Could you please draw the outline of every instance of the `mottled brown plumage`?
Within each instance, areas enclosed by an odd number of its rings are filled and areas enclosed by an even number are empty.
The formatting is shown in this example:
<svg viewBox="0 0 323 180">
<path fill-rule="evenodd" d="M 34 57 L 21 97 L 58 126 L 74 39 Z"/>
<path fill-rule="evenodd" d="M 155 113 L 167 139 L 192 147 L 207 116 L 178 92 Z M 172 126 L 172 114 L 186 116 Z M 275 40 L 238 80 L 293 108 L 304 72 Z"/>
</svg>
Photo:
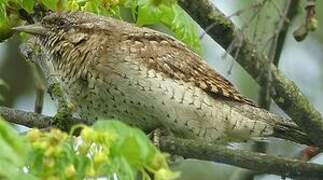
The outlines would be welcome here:
<svg viewBox="0 0 323 180">
<path fill-rule="evenodd" d="M 40 46 L 42 52 L 45 56 L 45 62 L 38 62 L 46 72 L 54 74 L 58 81 L 63 87 L 66 93 L 66 97 L 77 107 L 76 115 L 89 120 L 105 118 L 116 118 L 145 129 L 163 128 L 180 137 L 201 139 L 212 142 L 239 141 L 261 136 L 277 136 L 303 143 L 309 143 L 305 135 L 293 124 L 278 116 L 257 107 L 249 100 L 240 94 L 231 83 L 208 66 L 202 59 L 183 44 L 168 35 L 146 28 L 138 28 L 131 24 L 110 18 L 106 18 L 87 13 L 70 13 L 52 14 L 43 18 L 40 24 L 18 27 L 17 30 L 28 32 L 35 36 L 33 42 Z"/>
<path fill-rule="evenodd" d="M 166 74 L 171 78 L 182 80 L 186 82 L 192 82 L 198 87 L 202 89 L 207 93 L 215 97 L 222 97 L 231 100 L 246 103 L 254 106 L 254 103 L 245 97 L 240 94 L 231 83 L 219 74 L 212 69 L 197 55 L 176 40 L 170 37 L 160 33 L 150 33 L 144 34 L 140 33 L 129 36 L 128 39 L 134 42 L 140 42 L 144 44 L 149 44 L 148 47 L 155 44 L 150 42 L 156 42 L 154 49 L 149 49 L 141 50 L 141 56 L 144 62 L 148 67 L 162 72 Z M 141 49 L 140 45 L 135 48 Z M 176 61 L 172 60 L 176 57 Z"/>
</svg>

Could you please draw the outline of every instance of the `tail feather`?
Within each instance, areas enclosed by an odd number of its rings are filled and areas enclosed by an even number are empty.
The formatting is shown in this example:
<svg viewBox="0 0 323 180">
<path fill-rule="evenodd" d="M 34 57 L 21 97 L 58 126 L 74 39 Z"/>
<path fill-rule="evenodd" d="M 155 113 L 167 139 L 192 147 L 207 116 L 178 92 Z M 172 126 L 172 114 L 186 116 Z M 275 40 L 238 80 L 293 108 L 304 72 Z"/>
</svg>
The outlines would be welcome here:
<svg viewBox="0 0 323 180">
<path fill-rule="evenodd" d="M 274 128 L 274 132 L 273 136 L 278 138 L 285 139 L 299 143 L 308 145 L 312 145 L 314 144 L 307 134 L 302 131 L 297 125 L 289 123 L 283 122 L 276 122 Z"/>
<path fill-rule="evenodd" d="M 264 122 L 270 125 L 273 129 L 273 133 L 265 135 L 266 136 L 271 136 L 276 137 L 282 139 L 286 139 L 297 143 L 309 145 L 315 145 L 305 132 L 301 130 L 301 128 L 296 125 L 291 119 L 280 116 L 260 108 L 254 107 L 253 107 L 249 105 L 234 103 L 226 102 L 231 104 L 230 105 L 234 110 L 238 112 L 242 115 L 252 120 L 255 120 Z"/>
</svg>

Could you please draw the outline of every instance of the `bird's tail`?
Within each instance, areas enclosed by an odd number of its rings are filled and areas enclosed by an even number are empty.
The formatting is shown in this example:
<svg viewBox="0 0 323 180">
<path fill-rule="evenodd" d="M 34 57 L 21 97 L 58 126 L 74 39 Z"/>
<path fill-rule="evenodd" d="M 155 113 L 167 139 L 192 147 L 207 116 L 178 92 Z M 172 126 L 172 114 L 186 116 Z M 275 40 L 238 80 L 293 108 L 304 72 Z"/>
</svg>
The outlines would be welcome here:
<svg viewBox="0 0 323 180">
<path fill-rule="evenodd" d="M 307 134 L 302 131 L 297 125 L 291 123 L 283 122 L 276 122 L 274 128 L 274 132 L 273 136 L 279 138 L 285 139 L 296 142 L 301 144 L 312 145 L 314 144 Z"/>
<path fill-rule="evenodd" d="M 238 112 L 244 116 L 252 120 L 265 122 L 266 124 L 271 125 L 269 126 L 273 128 L 273 133 L 267 134 L 266 135 L 262 134 L 259 136 L 268 136 L 275 137 L 292 141 L 300 144 L 313 145 L 314 145 L 313 141 L 309 138 L 307 134 L 303 131 L 293 122 L 289 119 L 272 113 L 260 108 L 254 107 L 249 106 L 251 105 L 243 105 L 236 103 L 230 103 L 230 106 L 234 108 L 234 110 Z"/>
</svg>

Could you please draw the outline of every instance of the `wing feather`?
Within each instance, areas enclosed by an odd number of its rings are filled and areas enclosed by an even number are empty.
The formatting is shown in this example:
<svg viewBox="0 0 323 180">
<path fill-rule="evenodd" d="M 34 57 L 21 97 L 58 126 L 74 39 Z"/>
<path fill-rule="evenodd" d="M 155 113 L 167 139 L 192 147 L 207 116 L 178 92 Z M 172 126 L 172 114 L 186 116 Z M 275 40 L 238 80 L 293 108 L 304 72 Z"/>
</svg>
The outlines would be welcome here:
<svg viewBox="0 0 323 180">
<path fill-rule="evenodd" d="M 133 33 L 126 39 L 141 42 L 147 48 L 141 48 L 140 55 L 143 62 L 145 64 L 150 68 L 161 71 L 170 77 L 192 83 L 203 90 L 214 98 L 222 97 L 226 99 L 240 102 L 255 106 L 253 102 L 239 93 L 239 91 L 227 80 L 204 62 L 201 57 L 196 54 L 175 39 L 163 33 L 145 28 L 137 33 Z"/>
</svg>

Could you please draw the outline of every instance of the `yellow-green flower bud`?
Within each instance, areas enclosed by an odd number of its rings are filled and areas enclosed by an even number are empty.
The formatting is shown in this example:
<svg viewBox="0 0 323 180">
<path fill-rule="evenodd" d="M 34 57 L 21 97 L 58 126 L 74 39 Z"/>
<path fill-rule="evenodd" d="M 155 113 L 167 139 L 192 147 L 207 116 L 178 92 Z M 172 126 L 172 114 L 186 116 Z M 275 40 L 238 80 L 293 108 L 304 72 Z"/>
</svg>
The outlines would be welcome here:
<svg viewBox="0 0 323 180">
<path fill-rule="evenodd" d="M 68 165 L 67 167 L 65 167 L 64 171 L 64 175 L 68 178 L 73 178 L 71 177 L 75 176 L 76 172 L 75 168 L 73 164 Z"/>
<path fill-rule="evenodd" d="M 48 143 L 44 141 L 36 141 L 32 143 L 32 148 L 35 149 L 39 149 L 43 150 L 47 148 L 48 147 Z"/>
<path fill-rule="evenodd" d="M 99 152 L 95 154 L 93 159 L 94 163 L 95 164 L 97 164 L 95 165 L 101 164 L 108 161 L 108 157 L 106 153 L 102 152 Z"/>
<path fill-rule="evenodd" d="M 92 142 L 96 139 L 97 134 L 93 129 L 87 127 L 83 129 L 81 133 L 81 136 L 84 142 L 89 142 L 87 143 Z"/>
<path fill-rule="evenodd" d="M 313 18 L 309 19 L 309 20 L 307 24 L 307 28 L 309 31 L 313 31 L 317 29 L 318 25 L 318 22 L 316 18 Z"/>
<path fill-rule="evenodd" d="M 151 162 L 151 165 L 153 169 L 159 169 L 163 167 L 166 167 L 167 165 L 166 159 L 168 155 L 166 154 L 159 153 L 157 154 L 153 157 L 153 158 Z"/>
<path fill-rule="evenodd" d="M 51 158 L 44 158 L 43 162 L 45 167 L 50 168 L 54 167 L 55 165 L 55 160 Z"/>
<path fill-rule="evenodd" d="M 26 136 L 29 141 L 34 142 L 40 138 L 42 134 L 39 129 L 31 129 L 27 134 Z"/>
<path fill-rule="evenodd" d="M 90 145 L 86 143 L 82 143 L 79 147 L 78 151 L 81 153 L 79 154 L 83 154 L 84 155 L 88 153 L 90 148 Z"/>
<path fill-rule="evenodd" d="M 173 172 L 167 169 L 163 168 L 161 169 L 160 169 L 156 172 L 155 177 L 156 180 L 172 180 L 177 178 L 181 175 L 180 174 L 179 172 Z"/>
<path fill-rule="evenodd" d="M 87 168 L 85 174 L 85 176 L 90 177 L 92 177 L 96 175 L 96 172 L 94 168 L 92 167 L 94 166 L 91 166 Z"/>
</svg>

